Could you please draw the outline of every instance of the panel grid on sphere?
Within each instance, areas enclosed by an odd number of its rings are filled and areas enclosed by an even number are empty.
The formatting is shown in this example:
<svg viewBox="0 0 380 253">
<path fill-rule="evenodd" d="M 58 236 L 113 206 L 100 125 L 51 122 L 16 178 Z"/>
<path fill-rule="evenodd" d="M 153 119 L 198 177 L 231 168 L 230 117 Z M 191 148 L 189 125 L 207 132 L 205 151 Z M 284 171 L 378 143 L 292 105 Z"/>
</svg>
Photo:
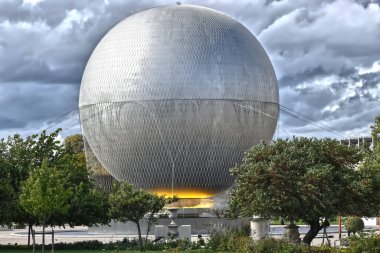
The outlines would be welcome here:
<svg viewBox="0 0 380 253">
<path fill-rule="evenodd" d="M 230 175 L 229 169 L 239 162 L 247 149 L 263 140 L 270 140 L 276 127 L 279 109 L 277 80 L 271 63 L 265 51 L 253 35 L 240 23 L 221 13 L 204 7 L 183 5 L 152 8 L 132 15 L 118 24 L 106 34 L 96 47 L 87 64 L 82 80 L 79 102 L 80 114 L 83 133 L 92 152 L 101 163 L 117 180 L 129 182 L 140 188 L 167 193 L 170 189 L 202 192 L 203 196 L 214 195 L 232 186 L 234 180 Z"/>
<path fill-rule="evenodd" d="M 147 10 L 131 16 L 117 25 L 100 41 L 90 58 L 85 70 L 82 80 L 80 96 L 80 106 L 105 102 L 117 102 L 164 99 L 235 99 L 274 102 L 278 102 L 278 88 L 274 71 L 269 59 L 261 45 L 251 33 L 241 24 L 221 13 L 205 8 L 190 6 L 166 6 Z"/>
<path fill-rule="evenodd" d="M 99 160 L 112 174 L 118 180 L 127 181 L 140 188 L 156 190 L 168 190 L 173 186 L 175 192 L 182 188 L 187 189 L 193 189 L 208 195 L 213 195 L 231 186 L 234 178 L 229 174 L 229 168 L 233 167 L 242 157 L 245 151 L 263 138 L 268 139 L 273 133 L 277 115 L 278 104 L 247 101 L 225 100 L 159 100 L 149 101 L 99 104 L 80 108 L 80 113 L 84 134 L 88 143 Z M 273 115 L 272 121 L 264 121 L 265 114 Z"/>
</svg>

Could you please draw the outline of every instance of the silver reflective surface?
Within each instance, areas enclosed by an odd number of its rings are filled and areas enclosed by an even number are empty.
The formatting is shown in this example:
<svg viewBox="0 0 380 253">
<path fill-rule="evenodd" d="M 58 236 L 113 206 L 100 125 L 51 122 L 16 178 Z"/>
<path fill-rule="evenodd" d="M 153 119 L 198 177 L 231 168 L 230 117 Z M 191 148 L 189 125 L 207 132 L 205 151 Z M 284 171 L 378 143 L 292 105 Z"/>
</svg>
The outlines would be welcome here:
<svg viewBox="0 0 380 253">
<path fill-rule="evenodd" d="M 278 115 L 278 86 L 272 65 L 264 50 L 252 34 L 241 24 L 219 12 L 198 6 L 175 5 L 154 8 L 132 15 L 117 25 L 103 38 L 94 51 L 87 65 L 83 76 L 79 101 L 82 129 L 88 143 L 95 155 L 106 169 L 118 180 L 126 180 L 138 187 L 155 190 L 172 188 L 177 189 L 194 189 L 212 194 L 219 192 L 231 186 L 233 179 L 229 174 L 229 169 L 240 161 L 246 149 L 262 140 L 269 140 L 272 136 L 276 126 Z"/>
</svg>

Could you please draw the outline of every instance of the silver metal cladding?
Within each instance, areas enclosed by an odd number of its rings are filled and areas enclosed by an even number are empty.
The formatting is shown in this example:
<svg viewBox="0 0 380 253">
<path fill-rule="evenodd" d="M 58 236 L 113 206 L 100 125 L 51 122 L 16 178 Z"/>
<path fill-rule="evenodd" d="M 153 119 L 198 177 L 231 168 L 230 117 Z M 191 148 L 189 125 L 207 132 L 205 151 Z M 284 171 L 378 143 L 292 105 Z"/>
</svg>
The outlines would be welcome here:
<svg viewBox="0 0 380 253">
<path fill-rule="evenodd" d="M 278 86 L 275 74 L 269 58 L 256 38 L 240 23 L 221 13 L 204 7 L 184 5 L 175 5 L 149 9 L 130 16 L 110 30 L 99 43 L 88 61 L 82 80 L 79 104 L 81 121 L 83 133 L 92 151 L 105 168 L 118 180 L 125 180 L 138 187 L 160 192 L 170 188 L 175 193 L 183 189 L 193 189 L 211 196 L 225 190 L 234 183 L 228 170 L 239 162 L 247 149 L 263 140 L 270 140 L 275 130 L 278 117 Z"/>
</svg>

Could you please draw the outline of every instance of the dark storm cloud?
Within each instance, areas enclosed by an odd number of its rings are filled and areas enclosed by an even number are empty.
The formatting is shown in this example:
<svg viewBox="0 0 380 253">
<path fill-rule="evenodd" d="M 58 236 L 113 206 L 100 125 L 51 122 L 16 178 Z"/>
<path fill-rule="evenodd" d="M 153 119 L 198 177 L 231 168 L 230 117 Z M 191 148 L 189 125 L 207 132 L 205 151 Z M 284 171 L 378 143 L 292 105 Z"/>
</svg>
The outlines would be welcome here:
<svg viewBox="0 0 380 253">
<path fill-rule="evenodd" d="M 0 108 L 5 108 L 0 111 L 0 131 L 9 128 L 22 128 L 27 126 L 30 122 L 37 121 L 43 121 L 47 119 L 57 119 L 59 116 L 72 110 L 71 105 L 78 100 L 78 91 L 69 85 L 45 85 L 29 83 L 25 84 L 13 83 L 2 83 L 0 90 Z M 57 98 L 57 94 L 59 94 L 59 98 Z"/>
<path fill-rule="evenodd" d="M 362 133 L 373 120 L 374 115 L 380 114 L 380 109 L 375 100 L 379 98 L 379 70 L 370 68 L 380 59 L 380 52 L 378 44 L 380 40 L 380 14 L 379 1 L 330 0 L 320 1 L 293 0 L 274 1 L 264 0 L 220 1 L 188 0 L 181 3 L 198 4 L 213 8 L 237 19 L 250 29 L 257 37 L 267 51 L 274 65 L 280 85 L 281 103 L 291 108 L 348 134 Z M 105 33 L 118 22 L 131 14 L 157 5 L 174 4 L 176 1 L 152 0 L 139 1 L 111 0 L 94 0 L 88 1 L 66 0 L 45 0 L 41 1 L 1 0 L 0 5 L 0 75 L 0 108 L 7 108 L 0 111 L 0 129 L 16 128 L 20 130 L 27 128 L 33 123 L 43 125 L 48 121 L 53 121 L 66 113 L 76 109 L 80 81 L 86 63 L 93 49 Z M 280 125 L 290 133 L 323 136 L 328 134 L 306 123 L 283 115 Z M 356 120 L 350 130 L 348 122 L 352 117 Z"/>
<path fill-rule="evenodd" d="M 119 21 L 134 12 L 156 5 L 154 2 L 137 2 L 113 1 L 111 5 L 99 0 L 93 1 L 69 1 L 65 0 L 43 1 L 33 5 L 20 1 L 0 1 L 0 62 L 5 63 L 0 65 L 0 83 L 1 87 L 0 100 L 0 130 L 3 135 L 8 135 L 7 129 L 15 129 L 20 132 L 29 127 L 43 127 L 48 122 L 57 120 L 63 115 L 76 109 L 78 105 L 78 94 L 81 77 L 86 63 L 92 51 L 103 35 Z"/>
<path fill-rule="evenodd" d="M 366 8 L 371 4 L 379 4 L 380 6 L 380 0 L 356 0 L 357 3 L 362 5 L 362 6 Z"/>
<path fill-rule="evenodd" d="M 360 77 L 363 82 L 363 89 L 367 90 L 373 88 L 375 88 L 380 89 L 380 71 L 376 72 L 373 72 L 360 75 Z"/>
<path fill-rule="evenodd" d="M 338 82 L 334 80 L 328 81 L 324 81 L 324 85 L 312 85 L 313 81 L 310 80 L 311 85 L 298 88 L 284 88 L 282 94 L 282 103 L 287 105 L 297 111 L 320 122 L 328 125 L 336 131 L 346 135 L 355 135 L 359 133 L 369 135 L 369 126 L 373 121 L 374 117 L 380 115 L 379 101 L 380 79 L 380 71 L 360 75 L 358 74 L 347 77 L 344 81 Z M 283 126 L 293 133 L 302 134 L 312 136 L 319 129 L 311 126 L 308 122 L 297 120 L 285 115 L 282 118 Z M 325 132 L 323 136 L 330 135 L 329 132 Z M 330 137 L 340 138 L 336 134 Z"/>
<path fill-rule="evenodd" d="M 91 52 L 104 34 L 119 21 L 134 12 L 155 5 L 154 2 L 144 3 L 144 1 L 138 2 L 113 1 L 112 4 L 107 4 L 103 1 L 99 0 L 87 2 L 83 1 L 50 0 L 41 2 L 34 6 L 18 1 L 6 1 L 0 2 L 0 45 L 8 45 L 6 50 L 1 51 L 0 61 L 8 63 L 0 66 L 0 77 L 2 81 L 10 82 L 31 81 L 46 83 L 72 83 L 78 85 L 86 63 Z"/>
<path fill-rule="evenodd" d="M 300 6 L 281 17 L 260 33 L 259 38 L 268 51 L 276 68 L 280 85 L 281 103 L 286 105 L 318 121 L 328 125 L 334 129 L 349 134 L 368 134 L 368 127 L 373 121 L 375 116 L 380 114 L 380 107 L 376 101 L 378 97 L 379 79 L 378 73 L 372 72 L 362 75 L 358 69 L 372 67 L 380 58 L 380 50 L 377 42 L 380 38 L 380 12 L 378 4 L 361 4 L 351 1 L 335 1 L 330 3 L 324 3 L 315 8 L 311 6 L 304 7 Z M 293 133 L 318 135 L 319 129 L 306 122 L 294 119 L 284 115 L 282 118 L 283 126 Z M 356 121 L 351 123 L 341 119 L 351 119 Z M 320 132 L 319 135 L 330 134 L 327 132 Z M 367 130 L 363 131 L 367 126 Z"/>
</svg>

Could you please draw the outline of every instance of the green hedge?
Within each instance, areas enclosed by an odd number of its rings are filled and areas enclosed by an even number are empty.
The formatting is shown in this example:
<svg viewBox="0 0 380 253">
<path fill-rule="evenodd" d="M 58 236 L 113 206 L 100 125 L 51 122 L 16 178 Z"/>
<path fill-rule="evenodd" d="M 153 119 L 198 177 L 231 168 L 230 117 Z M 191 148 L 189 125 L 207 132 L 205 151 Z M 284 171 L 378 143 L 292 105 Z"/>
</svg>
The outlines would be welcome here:
<svg viewBox="0 0 380 253">
<path fill-rule="evenodd" d="M 364 228 L 364 224 L 363 220 L 359 217 L 353 216 L 347 218 L 344 224 L 345 228 L 348 231 L 349 235 L 350 233 L 354 233 L 362 231 Z"/>
<path fill-rule="evenodd" d="M 376 253 L 380 252 L 380 239 L 379 235 L 376 234 L 366 235 L 361 234 L 360 236 L 354 236 L 349 238 L 349 245 L 346 252 L 349 253 Z"/>
<path fill-rule="evenodd" d="M 236 231 L 214 231 L 206 242 L 200 238 L 196 243 L 189 240 L 171 240 L 160 243 L 156 243 L 148 242 L 145 246 L 145 250 L 154 251 L 189 251 L 202 249 L 202 252 L 241 252 L 264 253 L 380 253 L 380 236 L 375 234 L 355 236 L 348 238 L 349 247 L 345 248 L 331 247 L 324 246 L 316 247 L 311 247 L 301 244 L 297 244 L 281 239 L 268 238 L 257 241 L 252 240 L 251 237 L 245 235 L 240 232 Z M 139 250 L 138 241 L 125 239 L 124 240 L 110 243 L 103 243 L 96 240 L 71 243 L 59 243 L 55 244 L 55 249 L 60 250 L 66 249 L 85 250 L 91 249 L 96 250 L 110 250 L 114 251 L 123 250 Z M 0 245 L 0 249 L 26 249 L 26 245 Z M 51 249 L 51 245 L 47 245 L 47 249 Z M 38 248 L 42 247 L 38 244 Z"/>
</svg>

